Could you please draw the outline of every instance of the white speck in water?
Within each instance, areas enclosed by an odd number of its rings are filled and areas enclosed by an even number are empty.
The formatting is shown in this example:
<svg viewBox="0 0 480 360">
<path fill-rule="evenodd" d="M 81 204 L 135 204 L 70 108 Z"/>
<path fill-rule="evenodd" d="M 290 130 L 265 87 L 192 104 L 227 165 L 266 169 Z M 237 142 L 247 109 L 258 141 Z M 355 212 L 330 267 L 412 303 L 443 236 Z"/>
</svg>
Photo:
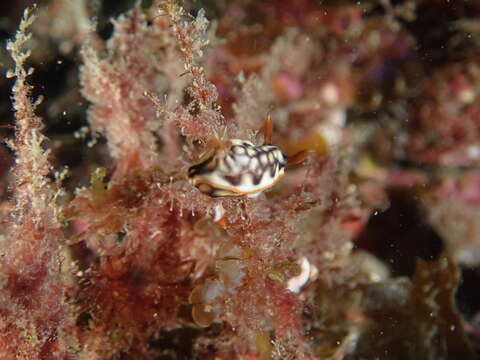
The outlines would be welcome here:
<svg viewBox="0 0 480 360">
<path fill-rule="evenodd" d="M 216 222 L 220 221 L 223 217 L 225 213 L 225 211 L 222 205 L 221 204 L 216 204 L 212 210 L 213 220 L 215 222 Z"/>
<path fill-rule="evenodd" d="M 475 159 L 480 158 L 480 146 L 476 145 L 473 145 L 467 148 L 467 155 L 471 158 Z"/>
<path fill-rule="evenodd" d="M 329 105 L 334 105 L 339 101 L 340 97 L 339 91 L 337 86 L 333 83 L 329 82 L 330 83 L 326 83 L 320 91 L 320 94 L 323 100 Z"/>
<path fill-rule="evenodd" d="M 287 289 L 295 293 L 298 293 L 302 287 L 306 284 L 309 279 L 311 272 L 311 265 L 306 257 L 302 257 L 299 262 L 300 262 L 301 271 L 299 275 L 291 278 L 287 281 Z"/>
</svg>

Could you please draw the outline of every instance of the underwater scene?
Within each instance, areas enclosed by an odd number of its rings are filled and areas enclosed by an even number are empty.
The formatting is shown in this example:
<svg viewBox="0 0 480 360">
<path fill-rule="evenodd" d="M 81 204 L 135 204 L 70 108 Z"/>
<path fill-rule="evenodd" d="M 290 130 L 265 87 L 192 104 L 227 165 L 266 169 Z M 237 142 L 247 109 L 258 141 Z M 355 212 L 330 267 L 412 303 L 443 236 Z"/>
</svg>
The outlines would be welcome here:
<svg viewBox="0 0 480 360">
<path fill-rule="evenodd" d="M 0 89 L 0 360 L 297 360 L 472 360 L 480 358 L 480 1 L 452 0 L 71 0 L 15 0 L 0 3 Z"/>
</svg>

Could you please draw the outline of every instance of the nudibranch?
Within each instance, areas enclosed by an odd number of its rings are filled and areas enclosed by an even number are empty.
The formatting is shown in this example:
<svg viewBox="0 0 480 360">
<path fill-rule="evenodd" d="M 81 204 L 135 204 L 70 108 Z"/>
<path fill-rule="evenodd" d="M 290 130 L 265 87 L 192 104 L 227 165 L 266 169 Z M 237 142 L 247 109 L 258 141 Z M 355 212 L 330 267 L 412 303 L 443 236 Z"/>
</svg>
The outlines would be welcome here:
<svg viewBox="0 0 480 360">
<path fill-rule="evenodd" d="M 255 145 L 249 141 L 237 139 L 233 139 L 223 142 L 219 142 L 204 158 L 201 162 L 189 168 L 188 176 L 192 184 L 205 194 L 212 197 L 226 197 L 239 196 L 256 197 L 262 192 L 273 187 L 285 174 L 285 167 L 294 161 L 303 160 L 306 154 L 302 152 L 288 159 L 279 147 L 271 144 L 272 124 L 271 117 L 266 117 L 264 127 L 264 145 Z"/>
</svg>

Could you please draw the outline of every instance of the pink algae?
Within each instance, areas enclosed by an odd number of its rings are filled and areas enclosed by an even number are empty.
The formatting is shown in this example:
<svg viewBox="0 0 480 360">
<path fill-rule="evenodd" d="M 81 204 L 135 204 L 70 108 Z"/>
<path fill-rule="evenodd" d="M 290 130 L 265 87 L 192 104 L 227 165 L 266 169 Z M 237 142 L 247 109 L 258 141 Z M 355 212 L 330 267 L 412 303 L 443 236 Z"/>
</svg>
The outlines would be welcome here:
<svg viewBox="0 0 480 360">
<path fill-rule="evenodd" d="M 5 359 L 398 359 L 474 359 L 478 334 L 474 321 L 480 310 L 468 296 L 472 288 L 460 282 L 460 275 L 480 265 L 478 153 L 478 68 L 474 50 L 464 50 L 462 61 L 445 60 L 430 68 L 421 51 L 434 48 L 424 30 L 437 2 L 361 4 L 356 2 L 276 1 L 202 2 L 203 11 L 196 2 L 156 1 L 151 5 L 140 2 L 111 19 L 111 35 L 99 20 L 97 32 L 91 17 L 104 15 L 86 1 L 52 0 L 48 8 L 26 9 L 16 36 L 8 44 L 15 81 L 12 91 L 14 133 L 8 142 L 13 154 L 1 154 L 2 225 L 0 239 L 0 358 Z M 289 156 L 306 149 L 309 155 L 301 165 L 289 166 L 281 182 L 256 198 L 209 198 L 188 182 L 187 171 L 217 145 L 232 138 L 262 143 L 262 124 L 267 115 L 274 119 L 273 141 Z M 66 94 L 53 96 L 47 112 L 43 112 L 28 61 L 38 68 L 52 50 L 72 62 Z M 59 136 L 51 115 L 64 107 L 77 111 L 82 126 Z M 436 25 L 438 30 L 453 22 L 460 30 L 470 27 L 456 18 L 468 12 L 480 15 L 480 7 L 465 4 L 459 14 L 444 4 L 452 18 Z M 61 154 L 71 146 L 79 159 L 61 172 Z M 458 38 L 451 38 L 448 46 L 460 46 Z M 79 110 L 80 97 L 88 103 Z"/>
</svg>

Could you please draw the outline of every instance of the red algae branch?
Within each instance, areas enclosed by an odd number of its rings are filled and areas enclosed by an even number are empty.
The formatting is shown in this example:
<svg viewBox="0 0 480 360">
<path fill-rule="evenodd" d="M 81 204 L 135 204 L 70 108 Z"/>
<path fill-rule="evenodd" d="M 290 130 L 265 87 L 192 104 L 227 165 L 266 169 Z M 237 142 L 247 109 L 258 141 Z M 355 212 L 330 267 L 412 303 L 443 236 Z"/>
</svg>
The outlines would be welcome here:
<svg viewBox="0 0 480 360">
<path fill-rule="evenodd" d="M 15 139 L 9 143 L 16 155 L 16 161 L 12 171 L 16 177 L 13 195 L 14 206 L 10 220 L 0 241 L 1 256 L 0 261 L 0 315 L 0 358 L 5 359 L 52 359 L 56 356 L 68 358 L 76 346 L 73 309 L 67 300 L 70 285 L 68 265 L 64 263 L 66 254 L 57 198 L 62 192 L 59 182 L 50 181 L 53 170 L 46 144 L 47 139 L 41 132 L 44 126 L 41 118 L 35 114 L 41 98 L 32 101 L 31 94 L 32 86 L 26 81 L 33 72 L 33 68 L 26 68 L 25 63 L 31 52 L 25 48 L 30 37 L 29 28 L 35 18 L 31 9 L 26 9 L 19 28 L 13 41 L 8 42 L 7 47 L 14 61 L 15 67 L 8 75 L 16 78 L 12 91 L 12 97 L 15 114 Z"/>
<path fill-rule="evenodd" d="M 478 290 L 480 255 L 478 148 L 480 130 L 477 115 L 480 102 L 478 53 L 480 43 L 473 23 L 480 18 L 480 5 L 432 1 L 376 2 L 293 0 L 229 1 L 137 1 L 133 6 L 103 1 L 50 0 L 48 7 L 38 7 L 39 21 L 34 23 L 33 9 L 26 9 L 17 32 L 6 45 L 12 59 L 8 78 L 15 78 L 11 92 L 13 134 L 8 134 L 11 153 L 2 152 L 0 170 L 12 163 L 11 171 L 0 171 L 0 359 L 56 359 L 103 360 L 114 359 L 191 360 L 475 359 L 480 341 Z M 460 31 L 472 31 L 472 37 L 461 36 Z M 40 88 L 46 102 L 35 96 Z"/>
</svg>

